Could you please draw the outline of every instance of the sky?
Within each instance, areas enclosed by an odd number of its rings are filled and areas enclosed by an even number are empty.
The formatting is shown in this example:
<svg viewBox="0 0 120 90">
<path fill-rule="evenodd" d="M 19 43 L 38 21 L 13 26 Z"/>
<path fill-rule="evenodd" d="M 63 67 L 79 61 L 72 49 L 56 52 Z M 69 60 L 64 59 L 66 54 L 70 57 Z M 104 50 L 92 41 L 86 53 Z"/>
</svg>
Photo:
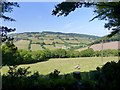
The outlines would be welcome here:
<svg viewBox="0 0 120 90">
<path fill-rule="evenodd" d="M 17 20 L 14 22 L 2 21 L 2 25 L 4 25 L 12 28 L 16 28 L 16 29 L 15 33 L 30 32 L 34 32 L 51 31 L 55 32 L 72 33 L 86 34 L 90 35 L 103 36 L 109 34 L 110 31 L 104 28 L 105 21 L 103 21 L 95 19 L 95 20 L 90 22 L 90 20 L 96 15 L 93 12 L 94 9 L 92 8 L 83 8 L 77 9 L 73 12 L 70 13 L 67 17 L 61 16 L 59 17 L 52 15 L 52 11 L 59 2 L 18 2 L 20 6 L 19 8 L 15 8 L 14 7 L 13 12 L 9 13 L 4 13 L 8 16 L 12 17 Z"/>
</svg>

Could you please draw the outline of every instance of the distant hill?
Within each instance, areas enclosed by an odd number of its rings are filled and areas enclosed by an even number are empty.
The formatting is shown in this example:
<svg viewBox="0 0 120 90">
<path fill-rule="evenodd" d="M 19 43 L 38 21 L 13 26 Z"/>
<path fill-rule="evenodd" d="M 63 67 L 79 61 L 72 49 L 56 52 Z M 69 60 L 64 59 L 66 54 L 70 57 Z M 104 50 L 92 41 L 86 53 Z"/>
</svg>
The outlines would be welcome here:
<svg viewBox="0 0 120 90">
<path fill-rule="evenodd" d="M 97 40 L 90 44 L 94 45 L 92 44 L 98 44 L 102 42 L 109 42 L 120 41 L 120 35 L 117 34 L 111 37 L 108 37 L 106 36 L 96 39 Z"/>
<path fill-rule="evenodd" d="M 119 44 L 120 46 L 120 41 L 110 41 L 112 42 L 108 42 L 96 44 L 91 45 L 89 48 L 91 48 L 95 51 L 99 50 L 97 51 L 99 51 L 103 49 L 104 50 L 108 49 L 112 49 L 116 50 L 120 49 Z"/>
<path fill-rule="evenodd" d="M 99 36 L 91 35 L 82 34 L 74 33 L 68 33 L 56 32 L 44 31 L 41 33 L 50 34 L 55 34 L 62 35 L 60 34 L 65 35 L 74 36 L 78 36 L 82 37 L 95 39 L 99 38 Z"/>
<path fill-rule="evenodd" d="M 89 44 L 94 42 L 95 41 L 99 38 L 100 38 L 100 37 L 92 35 L 81 34 L 73 33 L 68 33 L 56 32 L 45 31 L 41 32 L 31 32 L 17 33 L 11 34 L 9 35 L 14 37 L 14 44 L 20 49 L 32 50 L 32 51 L 36 50 L 49 49 L 53 50 L 58 48 L 67 49 L 76 49 L 88 46 Z"/>
<path fill-rule="evenodd" d="M 116 49 L 116 50 L 120 48 L 118 47 L 120 44 L 120 35 L 118 34 L 115 35 L 111 37 L 104 36 L 100 38 L 96 39 L 96 41 L 95 41 L 92 43 L 91 43 L 89 47 L 96 51 L 97 50 L 102 50 L 102 46 L 103 48 L 103 50 L 110 49 Z"/>
</svg>

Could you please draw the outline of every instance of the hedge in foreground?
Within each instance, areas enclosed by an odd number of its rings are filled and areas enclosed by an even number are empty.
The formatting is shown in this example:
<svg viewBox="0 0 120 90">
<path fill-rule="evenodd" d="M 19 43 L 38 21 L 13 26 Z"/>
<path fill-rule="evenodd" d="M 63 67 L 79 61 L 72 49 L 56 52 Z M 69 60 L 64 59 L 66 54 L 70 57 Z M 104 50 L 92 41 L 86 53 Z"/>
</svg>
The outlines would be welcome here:
<svg viewBox="0 0 120 90">
<path fill-rule="evenodd" d="M 31 75 L 27 75 L 31 73 L 28 71 L 29 67 L 27 68 L 20 68 L 16 69 L 16 66 L 10 68 L 7 74 L 2 76 L 2 81 L 3 79 L 2 86 L 3 84 L 2 90 L 10 90 L 8 89 L 23 90 L 25 89 L 30 90 L 120 90 L 120 59 L 118 63 L 114 62 L 109 62 L 107 63 L 101 68 L 98 67 L 97 70 L 88 72 L 81 73 L 81 75 L 82 79 L 76 78 L 74 76 L 71 72 L 71 74 L 59 75 L 60 73 L 60 71 L 56 70 L 47 75 L 42 75 L 37 72 Z"/>
</svg>

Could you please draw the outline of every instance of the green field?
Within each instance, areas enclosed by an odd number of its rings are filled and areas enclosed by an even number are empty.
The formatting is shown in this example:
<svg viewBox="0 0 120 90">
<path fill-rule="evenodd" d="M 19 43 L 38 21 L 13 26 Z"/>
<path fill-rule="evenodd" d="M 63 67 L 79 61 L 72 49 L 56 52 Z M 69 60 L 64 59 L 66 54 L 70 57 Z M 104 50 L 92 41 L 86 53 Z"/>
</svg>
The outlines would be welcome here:
<svg viewBox="0 0 120 90">
<path fill-rule="evenodd" d="M 63 44 L 55 44 L 55 48 L 64 48 L 66 46 Z"/>
<path fill-rule="evenodd" d="M 85 48 L 76 49 L 76 51 L 80 51 L 88 49 L 88 47 L 83 47 Z"/>
<path fill-rule="evenodd" d="M 41 46 L 38 44 L 31 44 L 31 49 L 32 51 L 43 50 Z"/>
<path fill-rule="evenodd" d="M 54 50 L 56 48 L 52 45 L 45 45 L 43 46 L 47 49 Z"/>
<path fill-rule="evenodd" d="M 14 43 L 15 45 L 16 46 L 20 49 L 28 50 L 28 46 L 30 42 L 29 40 L 20 40 Z"/>
<path fill-rule="evenodd" d="M 87 57 L 85 58 L 62 58 L 56 59 L 58 58 L 54 59 L 51 59 L 48 61 L 31 64 L 28 64 L 20 65 L 20 67 L 26 67 L 30 66 L 32 68 L 28 69 L 33 72 L 32 73 L 36 71 L 39 71 L 41 75 L 42 74 L 47 74 L 51 72 L 55 69 L 56 69 L 60 70 L 61 74 L 64 74 L 69 73 L 75 71 L 79 71 L 79 70 L 76 70 L 75 67 L 78 63 L 80 65 L 80 71 L 82 72 L 93 70 L 95 70 L 97 66 L 101 67 L 103 65 L 107 62 L 114 61 L 118 61 L 118 57 L 105 57 L 103 58 L 103 62 L 101 61 L 101 57 L 90 57 L 92 58 Z M 5 65 L 2 69 L 2 74 L 6 72 L 7 72 L 8 69 Z"/>
<path fill-rule="evenodd" d="M 51 40 L 44 40 L 44 43 L 47 44 L 51 44 L 55 41 Z"/>
<path fill-rule="evenodd" d="M 40 40 L 37 38 L 31 37 L 33 38 L 29 38 L 32 40 L 32 43 L 40 43 Z"/>
<path fill-rule="evenodd" d="M 64 42 L 60 39 L 54 39 L 55 44 L 56 43 L 60 43 L 64 44 Z"/>
</svg>

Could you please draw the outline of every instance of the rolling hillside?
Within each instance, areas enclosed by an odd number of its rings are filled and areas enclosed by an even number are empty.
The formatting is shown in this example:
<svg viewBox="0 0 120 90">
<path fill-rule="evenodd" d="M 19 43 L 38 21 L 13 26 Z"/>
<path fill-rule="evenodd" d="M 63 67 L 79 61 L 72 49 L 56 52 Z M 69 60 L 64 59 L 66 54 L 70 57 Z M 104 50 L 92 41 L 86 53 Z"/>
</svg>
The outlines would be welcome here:
<svg viewBox="0 0 120 90">
<path fill-rule="evenodd" d="M 120 49 L 120 41 L 112 41 L 114 42 L 109 42 L 96 44 L 91 45 L 90 48 L 91 48 L 95 51 L 96 51 L 99 50 L 97 51 L 104 49 L 102 50 L 111 49 L 117 50 Z"/>
<path fill-rule="evenodd" d="M 115 35 L 111 37 L 104 36 L 100 38 L 99 38 L 94 42 L 90 44 L 98 44 L 102 42 L 102 41 L 105 42 L 109 42 L 120 41 L 120 35 L 118 34 Z"/>
<path fill-rule="evenodd" d="M 32 50 L 33 51 L 37 50 L 48 49 L 52 50 L 60 48 L 65 49 L 77 49 L 85 47 L 89 45 L 89 44 L 95 42 L 93 41 L 97 41 L 95 40 L 101 37 L 90 35 L 81 34 L 73 33 L 69 33 L 53 32 L 44 31 L 42 32 L 32 32 L 16 33 L 10 35 L 14 37 L 14 44 L 20 49 Z"/>
<path fill-rule="evenodd" d="M 120 35 L 118 34 L 115 35 L 111 37 L 104 36 L 100 38 L 96 39 L 97 40 L 90 44 L 92 45 L 88 46 L 94 50 L 94 51 L 98 50 L 102 50 L 103 49 L 104 50 L 109 49 L 113 49 L 117 50 L 120 49 Z"/>
</svg>

